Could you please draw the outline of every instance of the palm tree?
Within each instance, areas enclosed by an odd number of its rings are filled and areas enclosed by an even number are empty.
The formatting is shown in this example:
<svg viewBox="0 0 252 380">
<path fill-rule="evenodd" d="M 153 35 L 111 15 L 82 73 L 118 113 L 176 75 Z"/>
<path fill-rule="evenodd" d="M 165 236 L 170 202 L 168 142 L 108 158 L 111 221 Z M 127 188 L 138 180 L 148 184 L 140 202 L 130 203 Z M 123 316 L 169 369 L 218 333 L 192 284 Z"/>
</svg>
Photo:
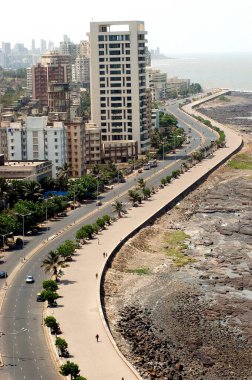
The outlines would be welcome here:
<svg viewBox="0 0 252 380">
<path fill-rule="evenodd" d="M 41 189 L 41 185 L 37 182 L 36 181 L 26 180 L 27 181 L 23 181 L 23 185 L 22 185 L 21 189 L 23 193 L 24 198 L 31 201 L 38 201 L 42 196 L 42 194 L 41 194 L 43 190 Z"/>
<path fill-rule="evenodd" d="M 56 173 L 57 179 L 58 184 L 61 189 L 66 189 L 67 187 L 68 182 L 69 178 L 69 170 L 70 168 L 68 163 L 65 163 L 62 167 L 58 168 L 57 175 Z"/>
<path fill-rule="evenodd" d="M 145 200 L 151 197 L 151 192 L 150 188 L 145 187 L 141 189 L 143 190 L 142 191 L 144 199 Z"/>
<path fill-rule="evenodd" d="M 139 178 L 138 181 L 138 186 L 140 189 L 144 189 L 146 185 L 146 181 L 142 178 Z"/>
<path fill-rule="evenodd" d="M 68 266 L 65 261 L 58 253 L 54 251 L 50 251 L 48 254 L 48 255 L 43 261 L 41 265 L 41 267 L 44 267 L 46 273 L 48 273 L 52 272 L 53 276 L 55 276 L 55 280 L 58 281 L 58 278 L 60 273 L 60 269 Z"/>
<path fill-rule="evenodd" d="M 142 198 L 138 191 L 134 190 L 129 190 L 128 193 L 129 198 L 132 203 L 133 206 L 137 206 L 137 203 L 141 203 L 142 199 Z"/>
<path fill-rule="evenodd" d="M 118 218 L 121 218 L 122 216 L 122 214 L 126 214 L 127 212 L 124 207 L 123 203 L 120 201 L 116 200 L 112 205 L 112 206 L 114 210 L 114 212 L 117 212 L 118 216 Z"/>
</svg>

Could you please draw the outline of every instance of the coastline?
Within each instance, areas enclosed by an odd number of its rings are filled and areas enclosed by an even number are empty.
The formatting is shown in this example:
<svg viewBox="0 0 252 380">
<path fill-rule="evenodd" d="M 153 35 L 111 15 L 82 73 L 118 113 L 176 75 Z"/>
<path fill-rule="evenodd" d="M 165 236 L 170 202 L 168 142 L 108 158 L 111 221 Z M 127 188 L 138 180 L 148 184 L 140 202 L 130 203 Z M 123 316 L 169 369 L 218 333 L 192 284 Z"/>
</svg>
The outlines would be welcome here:
<svg viewBox="0 0 252 380">
<path fill-rule="evenodd" d="M 252 369 L 251 361 L 252 349 L 252 326 L 247 317 L 252 309 L 251 301 L 249 295 L 252 290 L 249 280 L 250 267 L 247 252 L 252 243 L 250 235 L 244 235 L 241 228 L 237 229 L 240 222 L 245 227 L 249 209 L 249 191 L 240 190 L 252 185 L 248 172 L 228 171 L 226 165 L 213 174 L 206 182 L 182 201 L 166 215 L 157 219 L 153 226 L 146 228 L 128 242 L 118 254 L 106 276 L 106 308 L 112 333 L 119 347 L 128 360 L 133 363 L 145 379 L 165 379 L 167 363 L 175 378 L 221 380 L 240 379 L 249 380 Z M 190 238 L 184 241 L 188 246 L 188 254 L 194 261 L 185 266 L 177 267 L 172 264 L 171 258 L 167 257 L 164 252 L 167 248 L 165 234 L 183 230 Z M 238 198 L 231 200 L 238 210 L 231 211 L 229 203 L 225 203 L 232 193 L 237 193 Z M 236 225 L 235 238 L 233 234 L 231 225 Z M 251 144 L 251 137 L 245 136 L 246 141 Z M 141 350 L 136 347 L 140 339 Z M 238 231 L 242 232 L 237 239 Z M 238 129 L 233 124 L 232 129 Z M 248 144 L 245 149 L 250 149 Z"/>
</svg>

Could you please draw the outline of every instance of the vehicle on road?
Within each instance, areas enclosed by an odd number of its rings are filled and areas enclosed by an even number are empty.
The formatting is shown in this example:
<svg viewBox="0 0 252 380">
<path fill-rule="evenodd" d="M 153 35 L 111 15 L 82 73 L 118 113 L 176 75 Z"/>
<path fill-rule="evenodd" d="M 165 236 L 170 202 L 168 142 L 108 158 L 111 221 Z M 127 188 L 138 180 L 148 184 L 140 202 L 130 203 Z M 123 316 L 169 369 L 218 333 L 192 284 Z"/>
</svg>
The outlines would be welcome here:
<svg viewBox="0 0 252 380">
<path fill-rule="evenodd" d="M 149 170 L 151 168 L 149 163 L 145 163 L 143 166 L 144 171 L 145 170 Z"/>
<path fill-rule="evenodd" d="M 3 271 L 0 271 L 0 278 L 4 278 L 8 277 L 8 276 L 7 272 Z"/>
<path fill-rule="evenodd" d="M 39 302 L 44 302 L 44 298 L 42 297 L 41 293 L 37 293 L 36 297 L 36 301 Z"/>
<path fill-rule="evenodd" d="M 97 201 L 96 204 L 96 206 L 101 206 L 102 204 L 102 202 L 101 201 Z"/>
<path fill-rule="evenodd" d="M 34 283 L 34 279 L 32 275 L 27 275 L 26 278 L 26 283 Z"/>
<path fill-rule="evenodd" d="M 152 160 L 148 161 L 148 163 L 152 169 L 152 167 L 157 167 L 157 160 Z"/>
</svg>

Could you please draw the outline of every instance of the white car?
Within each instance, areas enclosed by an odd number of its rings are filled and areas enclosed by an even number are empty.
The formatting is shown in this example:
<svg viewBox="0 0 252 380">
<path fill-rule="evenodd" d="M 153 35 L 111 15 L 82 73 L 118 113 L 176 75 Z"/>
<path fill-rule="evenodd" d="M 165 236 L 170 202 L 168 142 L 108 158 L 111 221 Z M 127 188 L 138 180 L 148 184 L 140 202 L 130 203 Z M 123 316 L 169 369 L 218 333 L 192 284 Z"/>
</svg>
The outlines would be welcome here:
<svg viewBox="0 0 252 380">
<path fill-rule="evenodd" d="M 34 279 L 32 275 L 27 275 L 26 278 L 26 283 L 34 283 Z"/>
</svg>

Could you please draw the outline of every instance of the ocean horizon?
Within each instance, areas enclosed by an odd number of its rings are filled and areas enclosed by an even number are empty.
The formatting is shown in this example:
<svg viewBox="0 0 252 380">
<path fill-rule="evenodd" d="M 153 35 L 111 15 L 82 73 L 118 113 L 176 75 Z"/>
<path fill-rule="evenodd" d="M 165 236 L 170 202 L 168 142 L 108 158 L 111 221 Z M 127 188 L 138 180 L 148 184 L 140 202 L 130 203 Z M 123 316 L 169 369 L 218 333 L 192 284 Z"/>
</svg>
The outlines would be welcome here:
<svg viewBox="0 0 252 380">
<path fill-rule="evenodd" d="M 248 91 L 252 91 L 252 52 L 237 53 L 208 53 L 166 54 L 167 58 L 156 60 L 153 59 L 151 64 L 152 68 L 160 69 L 161 72 L 166 72 L 168 78 L 176 77 L 190 79 L 191 83 L 200 83 L 204 90 L 215 88 L 227 88 L 233 90 Z"/>
</svg>

